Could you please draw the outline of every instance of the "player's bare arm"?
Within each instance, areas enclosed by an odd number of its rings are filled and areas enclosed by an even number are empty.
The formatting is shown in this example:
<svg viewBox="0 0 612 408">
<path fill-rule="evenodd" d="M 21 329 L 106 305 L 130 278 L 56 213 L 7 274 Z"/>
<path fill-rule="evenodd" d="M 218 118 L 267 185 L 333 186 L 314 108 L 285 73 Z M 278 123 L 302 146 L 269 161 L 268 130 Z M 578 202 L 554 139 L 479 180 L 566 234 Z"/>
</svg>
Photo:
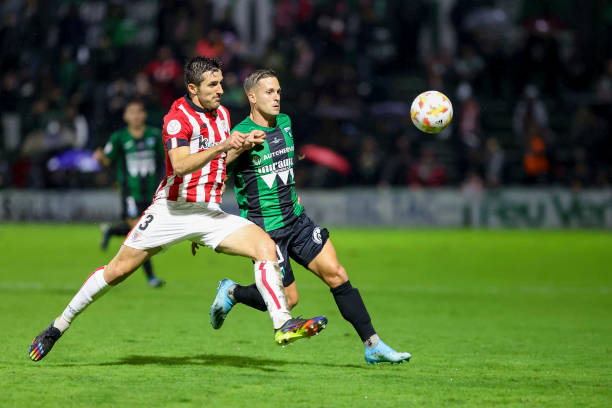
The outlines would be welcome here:
<svg viewBox="0 0 612 408">
<path fill-rule="evenodd" d="M 169 156 L 174 170 L 176 174 L 181 177 L 199 170 L 212 160 L 221 154 L 241 149 L 247 136 L 239 132 L 233 132 L 224 142 L 210 148 L 197 153 L 190 153 L 190 148 L 186 146 L 177 147 L 168 151 Z"/>
<path fill-rule="evenodd" d="M 94 159 L 101 164 L 105 166 L 109 166 L 110 164 L 110 160 L 106 156 L 103 151 L 104 150 L 100 147 L 99 147 L 94 151 L 93 155 Z"/>
</svg>

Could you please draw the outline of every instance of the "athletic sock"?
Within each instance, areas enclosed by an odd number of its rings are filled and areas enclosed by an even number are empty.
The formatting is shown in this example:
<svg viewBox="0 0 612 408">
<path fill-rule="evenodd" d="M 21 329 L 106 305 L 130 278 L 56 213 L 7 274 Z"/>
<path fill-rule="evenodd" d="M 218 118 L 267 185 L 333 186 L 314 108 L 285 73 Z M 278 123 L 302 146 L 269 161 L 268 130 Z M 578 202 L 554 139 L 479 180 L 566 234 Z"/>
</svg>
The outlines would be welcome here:
<svg viewBox="0 0 612 408">
<path fill-rule="evenodd" d="M 279 329 L 288 320 L 292 317 L 289 310 L 282 282 L 281 272 L 278 262 L 266 261 L 259 261 L 254 263 L 255 282 L 256 286 L 262 297 L 273 322 L 274 329 Z"/>
<path fill-rule="evenodd" d="M 153 272 L 153 268 L 150 260 L 151 259 L 147 260 L 142 264 L 143 268 L 148 280 L 149 280 L 155 277 Z"/>
<path fill-rule="evenodd" d="M 360 294 L 358 290 L 352 287 L 350 280 L 338 286 L 330 289 L 339 310 L 344 319 L 351 323 L 364 343 L 376 333 L 372 325 L 371 320 Z"/>
<path fill-rule="evenodd" d="M 252 284 L 248 286 L 235 285 L 232 291 L 231 288 L 229 294 L 233 301 L 237 303 L 242 303 L 246 305 L 261 311 L 266 311 L 267 309 L 266 304 L 261 294 L 258 290 L 256 284 Z"/>
<path fill-rule="evenodd" d="M 120 222 L 122 223 L 117 223 L 112 225 L 109 229 L 109 234 L 113 236 L 123 236 L 127 235 L 130 231 L 131 229 L 129 225 L 125 222 Z"/>
<path fill-rule="evenodd" d="M 377 346 L 379 340 L 379 336 L 376 334 L 374 334 L 364 341 L 365 346 L 371 349 Z"/>
<path fill-rule="evenodd" d="M 54 321 L 54 326 L 63 332 L 68 328 L 74 318 L 84 310 L 88 305 L 101 296 L 110 288 L 103 275 L 105 266 L 95 270 L 87 279 L 60 316 Z"/>
</svg>

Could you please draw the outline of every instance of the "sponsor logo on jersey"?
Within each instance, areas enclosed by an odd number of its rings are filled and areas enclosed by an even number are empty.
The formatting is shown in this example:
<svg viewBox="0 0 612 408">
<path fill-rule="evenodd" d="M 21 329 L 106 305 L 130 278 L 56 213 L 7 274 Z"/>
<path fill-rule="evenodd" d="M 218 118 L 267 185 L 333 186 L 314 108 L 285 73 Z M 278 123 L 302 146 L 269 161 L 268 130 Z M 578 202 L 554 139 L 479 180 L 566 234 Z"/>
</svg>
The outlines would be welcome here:
<svg viewBox="0 0 612 408">
<path fill-rule="evenodd" d="M 291 146 L 284 148 L 270 153 L 263 156 L 263 160 L 268 160 L 277 156 L 290 152 L 294 151 L 294 146 Z"/>
<path fill-rule="evenodd" d="M 313 230 L 313 234 L 312 238 L 315 243 L 321 245 L 322 243 L 321 231 L 319 227 L 317 227 Z"/>
<path fill-rule="evenodd" d="M 281 160 L 268 165 L 263 166 L 257 169 L 258 173 L 263 174 L 274 172 L 279 172 L 292 167 L 293 163 L 292 157 L 287 159 Z"/>
<path fill-rule="evenodd" d="M 208 138 L 204 138 L 204 137 L 200 135 L 199 138 L 199 149 L 208 149 L 217 145 L 221 143 L 221 141 L 217 142 L 212 141 Z"/>
<path fill-rule="evenodd" d="M 167 124 L 166 130 L 169 135 L 175 135 L 179 133 L 181 129 L 181 124 L 178 120 L 174 119 Z"/>
</svg>

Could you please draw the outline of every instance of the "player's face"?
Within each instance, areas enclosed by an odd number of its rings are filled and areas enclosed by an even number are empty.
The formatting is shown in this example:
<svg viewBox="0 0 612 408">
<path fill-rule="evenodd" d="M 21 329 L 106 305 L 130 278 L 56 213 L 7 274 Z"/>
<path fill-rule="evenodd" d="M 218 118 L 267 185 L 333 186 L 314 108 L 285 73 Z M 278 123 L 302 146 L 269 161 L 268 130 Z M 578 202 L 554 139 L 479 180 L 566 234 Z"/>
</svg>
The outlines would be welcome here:
<svg viewBox="0 0 612 408">
<path fill-rule="evenodd" d="M 222 73 L 219 69 L 215 71 L 211 71 L 203 73 L 204 79 L 197 88 L 194 84 L 190 84 L 190 90 L 192 90 L 191 86 L 193 86 L 193 91 L 200 106 L 206 109 L 213 110 L 219 108 L 221 96 L 224 92 L 221 84 L 223 79 Z"/>
<path fill-rule="evenodd" d="M 279 82 L 276 77 L 268 77 L 260 80 L 256 85 L 251 92 L 252 94 L 252 101 L 257 109 L 266 116 L 277 116 L 280 112 L 280 108 L 281 90 Z"/>
<path fill-rule="evenodd" d="M 147 115 L 143 105 L 139 103 L 130 103 L 126 108 L 124 112 L 124 116 L 123 117 L 125 122 L 131 127 L 139 127 L 145 124 Z"/>
</svg>

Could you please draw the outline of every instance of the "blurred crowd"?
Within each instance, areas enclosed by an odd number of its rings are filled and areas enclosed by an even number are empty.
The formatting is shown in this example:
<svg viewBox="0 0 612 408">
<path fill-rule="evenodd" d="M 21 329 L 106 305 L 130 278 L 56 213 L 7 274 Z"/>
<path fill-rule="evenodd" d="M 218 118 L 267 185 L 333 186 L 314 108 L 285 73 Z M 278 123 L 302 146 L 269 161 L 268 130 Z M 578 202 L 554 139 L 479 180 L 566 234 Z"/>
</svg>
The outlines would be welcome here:
<svg viewBox="0 0 612 408">
<path fill-rule="evenodd" d="M 429 187 L 454 186 L 476 189 L 523 185 L 560 185 L 577 189 L 609 186 L 612 181 L 612 3 L 571 0 L 514 1 L 502 0 L 215 0 L 82 0 L 78 1 L 6 0 L 0 5 L 0 116 L 0 187 L 25 188 L 79 188 L 111 185 L 109 174 L 94 169 L 51 166 L 63 151 L 90 151 L 105 143 L 111 133 L 123 126 L 122 113 L 125 102 L 136 97 L 145 102 L 150 125 L 159 126 L 172 101 L 185 93 L 181 66 L 190 55 L 217 57 L 224 63 L 224 100 L 236 124 L 249 111 L 241 82 L 254 69 L 265 67 L 277 70 L 283 89 L 282 110 L 291 115 L 298 148 L 309 143 L 331 149 L 348 161 L 351 171 L 341 171 L 306 157 L 295 166 L 301 186 L 321 188 L 350 185 Z M 444 92 L 454 103 L 454 118 L 451 127 L 437 135 L 422 134 L 410 123 L 409 110 L 413 97 L 429 88 Z"/>
</svg>

